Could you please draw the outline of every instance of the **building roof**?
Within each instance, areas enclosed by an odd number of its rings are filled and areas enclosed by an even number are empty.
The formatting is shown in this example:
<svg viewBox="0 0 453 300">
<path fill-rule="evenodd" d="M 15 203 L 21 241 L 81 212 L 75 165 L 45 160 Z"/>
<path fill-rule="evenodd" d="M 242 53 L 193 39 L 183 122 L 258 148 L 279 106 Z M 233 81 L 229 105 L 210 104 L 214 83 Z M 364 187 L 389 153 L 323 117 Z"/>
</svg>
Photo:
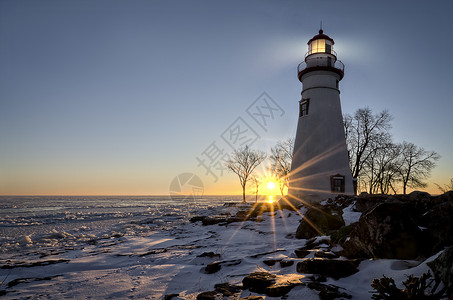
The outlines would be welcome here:
<svg viewBox="0 0 453 300">
<path fill-rule="evenodd" d="M 310 43 L 315 40 L 322 39 L 328 40 L 332 42 L 332 46 L 334 44 L 334 40 L 328 36 L 324 34 L 323 35 L 323 31 L 321 28 L 319 31 L 319 34 L 315 35 L 312 39 L 309 40 L 307 44 L 311 44 Z"/>
</svg>

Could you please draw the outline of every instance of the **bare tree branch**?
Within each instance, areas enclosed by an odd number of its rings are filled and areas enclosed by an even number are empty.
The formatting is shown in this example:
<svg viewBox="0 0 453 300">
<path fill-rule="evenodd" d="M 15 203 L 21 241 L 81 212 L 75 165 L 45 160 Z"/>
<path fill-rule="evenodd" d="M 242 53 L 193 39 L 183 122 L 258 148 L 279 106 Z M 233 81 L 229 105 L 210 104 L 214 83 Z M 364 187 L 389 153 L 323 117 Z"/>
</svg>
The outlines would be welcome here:
<svg viewBox="0 0 453 300">
<path fill-rule="evenodd" d="M 243 202 L 245 202 L 245 194 L 246 186 L 247 182 L 251 179 L 250 177 L 254 170 L 266 157 L 265 153 L 261 151 L 255 150 L 251 150 L 248 146 L 244 146 L 246 147 L 233 151 L 230 159 L 226 163 L 226 167 L 237 175 L 240 181 L 243 193 Z"/>
<path fill-rule="evenodd" d="M 278 178 L 280 191 L 283 197 L 285 187 L 289 188 L 288 187 L 289 183 L 289 173 L 290 173 L 293 154 L 294 140 L 290 138 L 283 141 L 279 141 L 271 150 L 269 157 L 271 164 L 270 168 L 273 175 Z"/>
<path fill-rule="evenodd" d="M 407 187 L 413 188 L 424 187 L 427 185 L 423 180 L 429 177 L 431 170 L 435 167 L 436 161 L 440 159 L 440 155 L 434 151 L 428 151 L 411 143 L 404 141 L 401 146 L 402 147 L 401 154 L 401 164 L 399 172 L 403 187 L 403 193 L 406 194 Z"/>
</svg>

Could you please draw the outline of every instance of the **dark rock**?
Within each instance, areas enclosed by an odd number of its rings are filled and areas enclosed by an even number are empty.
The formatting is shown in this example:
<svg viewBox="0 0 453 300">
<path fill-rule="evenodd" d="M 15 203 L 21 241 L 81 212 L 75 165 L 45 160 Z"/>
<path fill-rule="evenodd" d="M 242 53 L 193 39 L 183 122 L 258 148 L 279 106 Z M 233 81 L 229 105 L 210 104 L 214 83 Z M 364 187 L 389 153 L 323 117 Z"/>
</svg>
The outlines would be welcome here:
<svg viewBox="0 0 453 300">
<path fill-rule="evenodd" d="M 170 300 L 175 297 L 177 297 L 180 295 L 178 294 L 168 294 L 164 296 L 164 300 Z"/>
<path fill-rule="evenodd" d="M 366 193 L 362 193 L 357 197 L 356 202 L 354 207 L 357 212 L 363 212 L 367 211 L 381 203 L 385 202 L 388 198 L 390 196 L 381 194 L 375 195 L 370 195 Z"/>
<path fill-rule="evenodd" d="M 244 218 L 236 217 L 230 217 L 226 219 L 226 221 L 229 225 L 229 223 L 242 222 L 246 220 Z M 247 220 L 251 220 L 253 219 L 249 219 Z"/>
<path fill-rule="evenodd" d="M 27 262 L 21 262 L 7 261 L 6 264 L 2 265 L 0 269 L 6 269 L 23 268 L 27 268 L 39 266 L 46 266 L 61 263 L 69 262 L 71 260 L 67 259 L 56 259 L 54 260 L 46 260 Z"/>
<path fill-rule="evenodd" d="M 264 260 L 263 263 L 269 266 L 273 266 L 274 265 L 278 262 L 282 260 L 272 259 L 267 259 L 269 260 Z"/>
<path fill-rule="evenodd" d="M 313 238 L 309 240 L 308 240 L 303 248 L 308 249 L 317 249 L 324 245 L 325 245 L 328 247 L 332 246 L 331 245 L 331 241 L 328 239 L 324 239 L 318 240 L 317 238 Z"/>
<path fill-rule="evenodd" d="M 282 281 L 267 287 L 265 292 L 267 296 L 274 297 L 280 297 L 285 295 L 292 289 L 296 286 L 302 284 L 300 281 L 298 282 Z"/>
<path fill-rule="evenodd" d="M 294 250 L 295 253 L 298 258 L 305 258 L 310 252 L 310 251 L 303 248 L 298 249 Z"/>
<path fill-rule="evenodd" d="M 358 268 L 359 262 L 355 260 L 348 260 L 318 259 L 307 259 L 302 261 L 297 264 L 297 272 L 305 274 L 317 274 L 329 277 L 336 279 L 347 277 L 357 272 L 358 272 Z"/>
<path fill-rule="evenodd" d="M 453 297 L 453 246 L 444 250 L 436 259 L 432 261 L 427 263 L 429 267 L 433 270 L 434 275 L 436 279 L 441 279 L 447 289 L 447 294 L 449 298 L 447 299 L 452 299 Z"/>
<path fill-rule="evenodd" d="M 343 244 L 350 235 L 356 223 L 354 223 L 347 226 L 344 226 L 337 230 L 333 231 L 330 234 L 332 244 L 333 243 L 338 244 Z"/>
<path fill-rule="evenodd" d="M 291 233 L 288 233 L 285 237 L 285 238 L 290 239 L 294 239 L 295 238 L 295 234 Z"/>
<path fill-rule="evenodd" d="M 343 292 L 339 292 L 339 287 L 332 285 L 320 284 L 322 283 L 316 282 L 312 282 L 307 285 L 310 289 L 313 289 L 319 291 L 319 296 L 320 300 L 330 300 L 342 298 L 352 299 L 352 296 L 348 294 Z"/>
<path fill-rule="evenodd" d="M 164 248 L 155 248 L 157 249 L 152 249 L 144 253 L 138 254 L 139 257 L 143 257 L 148 255 L 164 253 L 168 251 L 168 249 Z"/>
<path fill-rule="evenodd" d="M 281 260 L 280 263 L 280 265 L 282 268 L 291 266 L 295 263 L 294 262 L 293 260 Z"/>
<path fill-rule="evenodd" d="M 242 203 L 236 202 L 226 202 L 222 205 L 225 207 L 235 207 L 241 204 Z"/>
<path fill-rule="evenodd" d="M 203 221 L 203 219 L 207 217 L 204 216 L 195 216 L 191 218 L 188 220 L 192 223 L 198 222 L 199 221 Z"/>
<path fill-rule="evenodd" d="M 444 202 L 435 206 L 420 218 L 419 224 L 427 229 L 423 231 L 425 243 L 423 244 L 426 256 L 430 256 L 433 255 L 444 248 L 444 247 L 453 245 L 453 202 Z"/>
<path fill-rule="evenodd" d="M 203 219 L 206 217 L 202 216 L 196 216 L 194 217 L 193 217 L 189 219 L 190 223 L 200 222 L 204 220 Z"/>
<path fill-rule="evenodd" d="M 262 253 L 256 254 L 249 256 L 252 258 L 258 258 L 258 257 L 266 255 L 275 253 L 279 252 L 286 251 L 285 249 L 275 249 L 277 250 Z"/>
<path fill-rule="evenodd" d="M 205 273 L 210 274 L 218 272 L 221 268 L 222 265 L 227 266 L 232 266 L 240 264 L 242 261 L 241 259 L 237 259 L 235 260 L 217 261 L 210 263 L 205 267 Z"/>
<path fill-rule="evenodd" d="M 318 251 L 317 250 L 314 254 L 315 257 L 322 258 L 326 258 L 330 259 L 337 258 L 340 257 L 334 253 L 330 252 Z"/>
<path fill-rule="evenodd" d="M 345 225 L 344 221 L 341 215 L 342 214 L 342 210 L 336 206 L 324 207 L 320 205 L 314 205 L 308 209 L 300 223 L 297 229 L 296 234 L 296 238 L 303 239 L 308 239 L 320 235 L 325 235 L 329 231 L 338 229 Z"/>
<path fill-rule="evenodd" d="M 436 204 L 432 199 L 431 195 L 425 192 L 415 191 L 407 195 L 403 195 L 395 196 L 400 200 L 408 205 L 409 212 L 413 218 L 417 218 L 417 217 L 422 215 L 432 208 Z"/>
<path fill-rule="evenodd" d="M 431 196 L 429 193 L 420 191 L 414 191 L 409 194 L 408 194 L 407 198 L 411 201 L 420 202 L 430 202 L 431 198 Z"/>
<path fill-rule="evenodd" d="M 349 206 L 355 202 L 357 197 L 358 196 L 352 195 L 337 195 L 333 201 L 336 205 L 342 207 L 340 208 L 345 208 Z"/>
<path fill-rule="evenodd" d="M 257 293 L 265 294 L 271 297 L 280 297 L 286 294 L 293 288 L 298 285 L 301 285 L 300 278 L 290 278 L 283 276 L 279 276 L 265 272 L 256 272 L 248 275 L 244 278 L 242 282 L 244 288 Z"/>
<path fill-rule="evenodd" d="M 203 292 L 197 295 L 197 300 L 215 300 L 217 295 L 219 295 L 220 296 L 218 292 L 216 291 L 210 291 L 206 292 Z"/>
<path fill-rule="evenodd" d="M 416 224 L 407 208 L 407 205 L 399 203 L 381 203 L 361 216 L 358 223 L 354 227 L 349 238 L 343 245 L 344 250 L 340 254 L 349 257 L 384 258 L 396 259 L 416 259 L 420 254 L 418 250 L 421 242 L 421 231 Z"/>
<path fill-rule="evenodd" d="M 202 225 L 205 226 L 218 224 L 223 222 L 227 222 L 227 218 L 224 216 L 211 216 L 209 217 L 204 217 L 204 219 L 202 221 Z"/>
<path fill-rule="evenodd" d="M 265 272 L 255 272 L 250 274 L 243 278 L 242 282 L 245 289 L 249 289 L 250 291 L 263 294 L 266 292 L 266 288 L 274 284 L 276 281 L 277 276 L 276 275 Z"/>
<path fill-rule="evenodd" d="M 228 283 L 221 283 L 215 285 L 215 290 L 220 293 L 224 296 L 230 297 L 237 293 L 241 291 L 243 289 L 239 286 L 233 285 L 231 285 Z"/>
<path fill-rule="evenodd" d="M 218 272 L 221 268 L 221 262 L 216 261 L 218 262 L 213 262 L 206 265 L 205 269 L 205 273 L 210 274 L 212 274 Z"/>
<path fill-rule="evenodd" d="M 439 203 L 448 202 L 453 202 L 453 191 L 449 191 L 445 193 L 436 197 L 433 197 L 433 202 Z"/>
<path fill-rule="evenodd" d="M 295 205 L 291 203 L 291 202 L 286 199 L 286 197 L 282 197 L 277 201 L 275 202 L 275 206 L 279 209 L 283 210 L 284 209 L 291 211 L 297 211 L 297 209 L 302 205 Z"/>
<path fill-rule="evenodd" d="M 49 281 L 55 278 L 63 276 L 61 275 L 55 275 L 53 276 L 40 277 L 32 278 L 17 278 L 9 282 L 8 281 L 7 287 L 10 288 L 19 284 L 24 283 L 29 283 L 35 281 Z"/>
<path fill-rule="evenodd" d="M 203 253 L 197 256 L 198 257 L 208 257 L 213 258 L 222 256 L 220 254 L 216 254 L 213 252 L 203 252 Z"/>
</svg>

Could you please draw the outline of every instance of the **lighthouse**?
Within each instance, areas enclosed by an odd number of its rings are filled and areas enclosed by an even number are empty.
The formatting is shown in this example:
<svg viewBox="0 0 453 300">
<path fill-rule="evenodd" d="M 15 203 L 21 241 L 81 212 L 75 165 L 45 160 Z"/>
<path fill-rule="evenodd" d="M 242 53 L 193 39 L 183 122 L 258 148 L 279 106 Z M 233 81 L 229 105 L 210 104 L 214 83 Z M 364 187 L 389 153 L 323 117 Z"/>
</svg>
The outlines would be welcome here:
<svg viewBox="0 0 453 300">
<path fill-rule="evenodd" d="M 345 137 L 341 107 L 339 86 L 344 74 L 344 64 L 337 59 L 337 55 L 333 48 L 334 40 L 323 33 L 322 28 L 318 34 L 308 41 L 308 51 L 303 62 L 298 65 L 298 78 L 302 84 L 301 98 L 299 102 L 299 116 L 292 161 L 289 185 L 289 198 L 293 201 L 299 201 L 311 203 L 316 203 L 339 194 L 353 194 L 353 185 Z"/>
</svg>

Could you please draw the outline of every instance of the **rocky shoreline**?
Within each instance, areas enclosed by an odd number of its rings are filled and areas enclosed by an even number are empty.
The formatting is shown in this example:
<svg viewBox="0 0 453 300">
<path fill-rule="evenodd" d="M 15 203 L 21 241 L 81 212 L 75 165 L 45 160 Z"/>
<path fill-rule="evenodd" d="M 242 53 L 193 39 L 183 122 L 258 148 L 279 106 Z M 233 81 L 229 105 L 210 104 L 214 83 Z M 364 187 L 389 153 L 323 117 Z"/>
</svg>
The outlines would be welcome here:
<svg viewBox="0 0 453 300">
<path fill-rule="evenodd" d="M 201 222 L 201 226 L 228 226 L 229 224 L 248 221 L 261 222 L 263 213 L 274 213 L 280 210 L 290 213 L 304 212 L 295 234 L 286 238 L 295 238 L 305 242 L 303 246 L 294 250 L 294 259 L 266 259 L 267 254 L 286 250 L 284 249 L 254 255 L 255 259 L 263 256 L 262 263 L 268 266 L 283 269 L 296 263 L 296 273 L 280 275 L 269 272 L 254 272 L 244 275 L 241 286 L 219 281 L 213 290 L 199 293 L 197 299 L 202 300 L 227 298 L 232 299 L 263 299 L 267 297 L 280 297 L 287 298 L 290 291 L 297 286 L 305 286 L 317 292 L 320 299 L 348 299 L 353 298 L 345 289 L 327 282 L 329 278 L 335 280 L 347 277 L 359 272 L 359 266 L 363 261 L 384 259 L 399 260 L 409 268 L 426 262 L 434 276 L 433 285 L 418 287 L 419 298 L 406 299 L 449 299 L 453 297 L 453 191 L 439 196 L 432 196 L 423 192 L 413 192 L 408 195 L 380 195 L 340 196 L 306 208 L 287 205 L 283 199 L 274 204 L 259 203 L 249 208 L 245 205 L 233 215 L 228 214 L 213 216 L 196 216 L 189 219 L 193 223 Z M 220 253 L 209 252 L 201 255 L 213 259 L 201 270 L 207 274 L 215 274 L 224 267 L 240 264 L 241 260 L 223 260 Z M 387 290 L 383 287 L 381 293 L 376 288 L 372 299 L 392 299 L 384 297 Z M 167 294 L 164 299 L 180 299 L 178 294 Z M 252 295 L 241 297 L 247 289 Z M 409 290 L 398 289 L 403 296 Z M 437 254 L 436 259 L 427 260 Z M 373 285 L 381 282 L 377 278 Z M 348 214 L 346 222 L 344 214 Z"/>
<path fill-rule="evenodd" d="M 346 299 L 448 299 L 452 297 L 453 231 L 453 191 L 436 197 L 419 191 L 406 195 L 378 195 L 342 196 L 327 200 L 318 205 L 294 207 L 281 200 L 273 204 L 265 203 L 249 204 L 220 202 L 187 209 L 180 205 L 177 213 L 172 206 L 163 213 L 147 211 L 110 221 L 115 225 L 92 230 L 74 227 L 69 233 L 53 231 L 49 234 L 33 235 L 27 238 L 18 236 L 16 243 L 4 251 L 0 260 L 0 296 L 8 299 L 41 298 L 55 299 L 68 298 L 94 298 L 98 299 L 119 298 L 154 299 Z"/>
</svg>

